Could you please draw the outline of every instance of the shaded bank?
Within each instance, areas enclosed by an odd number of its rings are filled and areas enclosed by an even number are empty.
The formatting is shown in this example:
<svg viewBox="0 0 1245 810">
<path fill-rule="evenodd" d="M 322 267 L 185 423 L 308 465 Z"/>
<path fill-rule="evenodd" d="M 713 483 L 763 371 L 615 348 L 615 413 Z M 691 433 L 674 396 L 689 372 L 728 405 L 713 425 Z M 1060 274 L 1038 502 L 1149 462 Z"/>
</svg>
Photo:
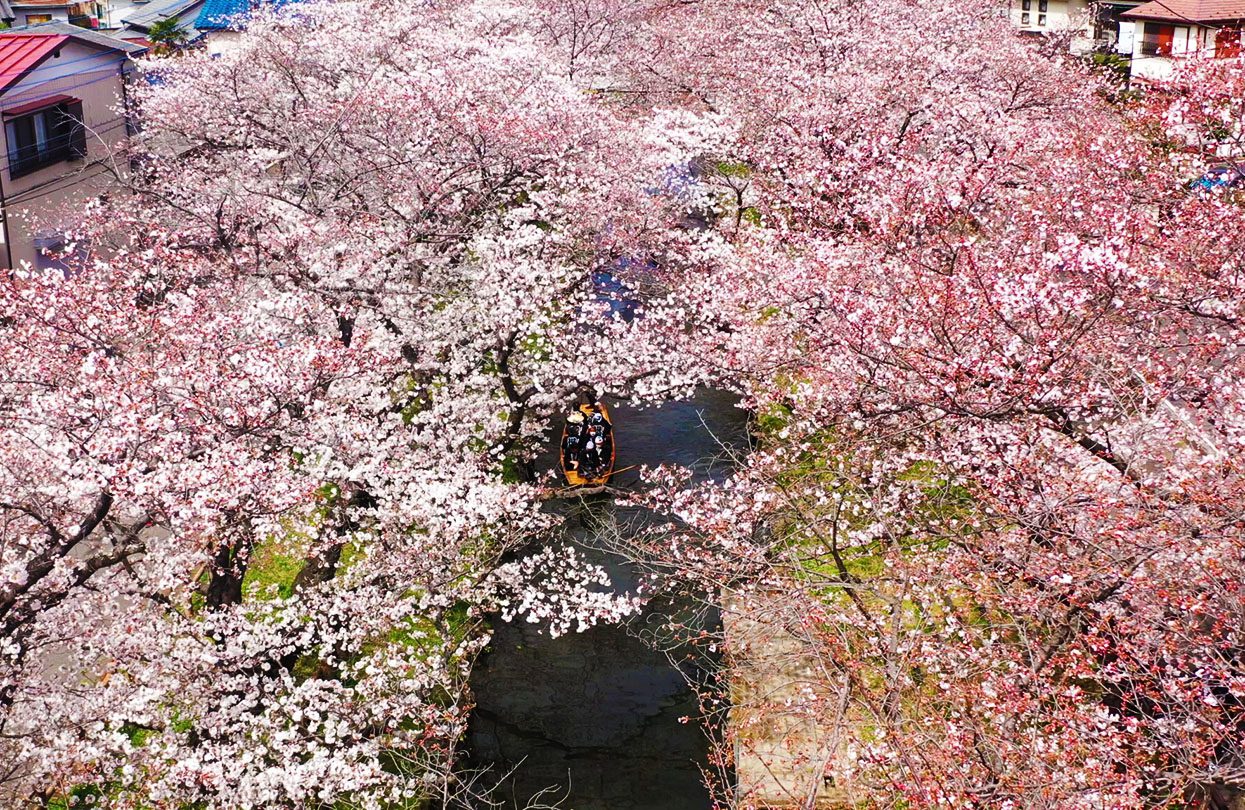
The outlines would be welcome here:
<svg viewBox="0 0 1245 810">
<path fill-rule="evenodd" d="M 498 774 L 514 769 L 493 797 L 505 807 L 523 807 L 544 791 L 542 802 L 582 810 L 692 810 L 711 806 L 702 778 L 710 745 L 698 723 L 679 720 L 697 715 L 696 700 L 684 676 L 667 658 L 636 637 L 646 625 L 657 624 L 677 606 L 655 605 L 627 626 L 599 626 L 586 632 L 552 639 L 527 623 L 498 623 L 488 652 L 480 660 L 470 682 L 478 705 L 468 733 L 472 767 L 490 767 Z M 704 390 L 692 400 L 644 410 L 615 405 L 619 442 L 619 467 L 673 463 L 695 466 L 700 476 L 720 475 L 730 467 L 722 446 L 746 448 L 745 415 L 731 395 Z M 639 584 L 637 571 L 608 550 L 614 532 L 628 532 L 652 518 L 639 510 L 619 508 L 607 496 L 566 504 L 566 542 L 575 544 L 590 559 L 606 567 L 617 591 L 634 592 Z M 634 474 L 623 473 L 619 482 L 634 480 Z M 557 460 L 551 451 L 546 467 Z"/>
</svg>

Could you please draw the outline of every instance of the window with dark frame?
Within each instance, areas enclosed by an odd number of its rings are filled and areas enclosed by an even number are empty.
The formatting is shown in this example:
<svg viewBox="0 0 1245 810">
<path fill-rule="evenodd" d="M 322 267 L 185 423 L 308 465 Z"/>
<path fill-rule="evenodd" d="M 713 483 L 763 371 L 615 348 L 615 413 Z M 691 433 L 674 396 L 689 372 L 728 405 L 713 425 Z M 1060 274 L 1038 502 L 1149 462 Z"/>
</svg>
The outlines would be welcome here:
<svg viewBox="0 0 1245 810">
<path fill-rule="evenodd" d="M 1022 11 L 1021 20 L 1021 25 L 1030 25 L 1031 16 L 1030 13 L 1032 5 L 1032 0 L 1021 0 L 1021 7 Z"/>
<path fill-rule="evenodd" d="M 16 178 L 59 162 L 85 158 L 87 150 L 81 100 L 69 99 L 34 111 L 13 116 L 4 115 L 10 178 Z"/>
<path fill-rule="evenodd" d="M 1172 54 L 1175 30 L 1175 26 L 1170 24 L 1158 24 L 1146 21 L 1144 27 L 1141 44 L 1141 54 L 1149 56 L 1168 56 Z"/>
</svg>

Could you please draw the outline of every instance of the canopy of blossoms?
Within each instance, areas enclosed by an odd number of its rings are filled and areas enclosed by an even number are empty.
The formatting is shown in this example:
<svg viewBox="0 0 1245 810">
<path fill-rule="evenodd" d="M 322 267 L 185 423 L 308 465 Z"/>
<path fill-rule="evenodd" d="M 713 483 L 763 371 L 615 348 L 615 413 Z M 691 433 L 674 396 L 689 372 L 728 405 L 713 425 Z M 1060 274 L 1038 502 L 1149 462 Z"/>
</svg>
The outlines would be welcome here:
<svg viewBox="0 0 1245 810">
<path fill-rule="evenodd" d="M 684 470 L 650 470 L 636 500 L 673 518 L 627 548 L 669 587 L 727 600 L 796 639 L 809 680 L 792 710 L 835 732 L 836 750 L 823 769 L 864 807 L 1190 807 L 1245 786 L 1241 449 L 1245 438 L 1241 320 L 1245 211 L 1231 193 L 1189 193 L 1186 183 L 1239 141 L 1244 109 L 1240 62 L 1192 63 L 1162 92 L 1127 93 L 1055 45 L 1021 39 L 993 3 L 906 4 L 891 0 L 443 0 L 337 0 L 256 13 L 220 59 L 196 53 L 146 62 L 135 95 L 141 127 L 115 165 L 118 191 L 63 220 L 76 245 L 69 273 L 16 268 L 0 284 L 0 787 L 19 797 L 101 796 L 117 807 L 407 806 L 475 801 L 454 766 L 470 703 L 465 682 L 491 616 L 527 616 L 557 634 L 632 615 L 639 601 L 610 594 L 604 572 L 550 540 L 560 528 L 531 469 L 553 415 L 587 389 L 657 402 L 710 383 L 739 392 L 754 415 L 757 449 L 727 481 L 690 486 Z M 634 322 L 608 315 L 594 298 L 591 273 L 617 267 L 645 300 Z"/>
</svg>

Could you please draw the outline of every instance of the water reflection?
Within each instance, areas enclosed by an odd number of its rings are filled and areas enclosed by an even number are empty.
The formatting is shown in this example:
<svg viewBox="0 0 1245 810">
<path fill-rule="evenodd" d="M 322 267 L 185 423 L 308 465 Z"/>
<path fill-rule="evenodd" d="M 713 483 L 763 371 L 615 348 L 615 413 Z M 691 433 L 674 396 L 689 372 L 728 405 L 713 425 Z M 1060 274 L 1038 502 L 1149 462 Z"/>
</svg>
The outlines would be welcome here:
<svg viewBox="0 0 1245 810">
<path fill-rule="evenodd" d="M 640 270 L 652 272 L 656 265 L 651 262 L 642 262 L 628 258 L 619 258 L 610 268 L 596 271 L 591 274 L 591 281 L 596 311 L 589 313 L 592 319 L 602 316 L 609 318 L 617 317 L 630 324 L 638 315 L 640 304 L 635 292 L 619 278 L 619 274 L 624 275 Z"/>
<path fill-rule="evenodd" d="M 636 638 L 637 627 L 605 626 L 552 640 L 524 622 L 498 623 L 489 652 L 482 657 L 471 680 L 478 706 L 468 733 L 473 766 L 490 766 L 497 774 L 515 768 L 494 797 L 505 807 L 523 807 L 544 791 L 543 802 L 581 810 L 649 810 L 709 808 L 711 802 L 701 779 L 709 745 L 697 723 L 680 723 L 698 710 L 683 675 L 665 657 Z M 619 432 L 619 468 L 640 464 L 676 463 L 696 467 L 698 477 L 722 475 L 730 466 L 723 446 L 738 449 L 746 446 L 744 415 L 731 395 L 705 391 L 691 401 L 642 410 L 610 402 Z M 650 517 L 636 511 L 614 507 L 607 497 L 586 505 L 567 504 L 567 542 L 575 544 L 587 557 L 607 568 L 617 591 L 635 592 L 638 573 L 608 550 L 608 539 L 617 531 L 628 531 Z M 634 623 L 652 623 L 652 615 L 637 617 Z M 546 467 L 556 461 L 556 449 L 551 449 Z"/>
</svg>

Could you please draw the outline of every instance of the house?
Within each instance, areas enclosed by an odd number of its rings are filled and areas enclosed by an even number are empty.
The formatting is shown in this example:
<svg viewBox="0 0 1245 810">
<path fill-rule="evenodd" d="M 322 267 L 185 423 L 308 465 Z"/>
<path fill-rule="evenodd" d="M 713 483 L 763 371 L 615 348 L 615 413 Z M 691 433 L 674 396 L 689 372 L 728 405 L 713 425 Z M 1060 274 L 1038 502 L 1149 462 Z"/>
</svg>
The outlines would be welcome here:
<svg viewBox="0 0 1245 810">
<path fill-rule="evenodd" d="M 91 30 L 114 30 L 120 27 L 124 18 L 147 4 L 151 0 L 0 0 L 0 18 L 17 26 L 37 25 L 49 22 L 68 23 Z"/>
<path fill-rule="evenodd" d="M 1225 58 L 1238 56 L 1241 51 L 1242 29 L 1245 24 L 1245 0 L 1152 0 L 1123 13 L 1121 17 L 1122 24 L 1131 23 L 1134 28 L 1132 39 L 1132 77 L 1161 81 L 1169 76 L 1180 59 L 1198 55 Z"/>
<path fill-rule="evenodd" d="M 202 32 L 195 28 L 195 22 L 204 7 L 206 0 L 152 0 L 141 7 L 137 7 L 122 20 L 122 28 L 114 34 L 125 41 L 144 45 L 148 43 L 147 35 L 153 27 L 166 20 L 176 21 L 178 27 L 186 36 L 185 44 L 192 44 L 201 38 Z"/>
<path fill-rule="evenodd" d="M 107 16 L 107 0 L 100 2 L 93 0 L 78 1 L 74 0 L 11 0 L 10 4 L 15 19 L 13 24 L 17 26 L 26 26 L 52 22 L 68 23 L 82 28 L 93 29 L 101 28 L 101 19 Z"/>
<path fill-rule="evenodd" d="M 1121 42 L 1120 13 L 1142 4 L 1142 0 L 1010 0 L 1009 14 L 1013 24 L 1025 34 L 1071 34 L 1069 44 L 1072 52 L 1081 54 L 1093 51 L 1116 50 Z M 1131 53 L 1132 41 L 1127 39 L 1124 44 L 1128 49 L 1123 53 Z"/>
<path fill-rule="evenodd" d="M 1009 11 L 1011 20 L 1023 33 L 1032 35 L 1072 33 L 1071 48 L 1077 52 L 1088 50 L 1092 45 L 1092 13 L 1089 0 L 1010 0 Z"/>
<path fill-rule="evenodd" d="M 152 0 L 98 0 L 100 6 L 99 10 L 100 30 L 115 31 L 122 27 L 124 19 L 147 5 Z"/>
<path fill-rule="evenodd" d="M 4 146 L 0 161 L 0 260 L 6 268 L 22 265 L 55 266 L 56 260 L 42 252 L 59 248 L 63 242 L 56 228 L 59 218 L 92 197 L 105 192 L 112 184 L 109 160 L 114 149 L 127 138 L 130 122 L 126 113 L 126 81 L 131 68 L 130 56 L 143 52 L 144 48 L 59 21 L 40 25 L 0 31 L 0 118 L 3 122 Z"/>
<path fill-rule="evenodd" d="M 204 34 L 204 39 L 209 53 L 217 54 L 229 49 L 232 43 L 236 41 L 246 15 L 261 6 L 267 5 L 279 7 L 296 0 L 206 0 L 201 11 L 195 20 L 193 27 Z"/>
<path fill-rule="evenodd" d="M 1013 23 L 1024 32 L 1035 33 L 1045 33 L 1057 31 L 1078 30 L 1086 28 L 1090 13 L 1089 3 L 1085 0 L 1012 0 L 1010 6 L 1010 15 Z"/>
</svg>

